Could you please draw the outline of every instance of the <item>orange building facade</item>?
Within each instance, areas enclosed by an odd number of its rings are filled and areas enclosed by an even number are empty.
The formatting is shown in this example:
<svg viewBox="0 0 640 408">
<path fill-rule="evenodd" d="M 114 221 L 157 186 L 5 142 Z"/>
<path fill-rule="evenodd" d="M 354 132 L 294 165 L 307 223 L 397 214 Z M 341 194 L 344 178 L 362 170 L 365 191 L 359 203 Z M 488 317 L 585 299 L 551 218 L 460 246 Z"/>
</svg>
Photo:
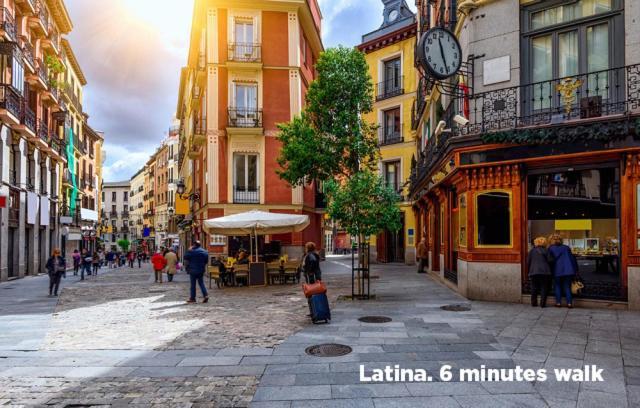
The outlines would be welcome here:
<svg viewBox="0 0 640 408">
<path fill-rule="evenodd" d="M 277 124 L 288 121 L 301 111 L 308 86 L 314 78 L 313 66 L 322 49 L 320 10 L 315 0 L 279 1 L 214 1 L 198 0 L 195 7 L 188 64 L 182 71 L 177 116 L 180 121 L 180 142 L 179 171 L 189 194 L 197 193 L 190 204 L 193 223 L 188 223 L 183 239 L 196 238 L 209 244 L 209 252 L 232 253 L 244 244 L 240 240 L 211 236 L 202 229 L 202 220 L 257 209 L 265 211 L 308 214 L 312 225 L 301 233 L 265 237 L 264 245 L 276 240 L 288 252 L 298 253 L 305 241 L 321 242 L 322 211 L 317 208 L 316 201 L 321 202 L 314 186 L 293 188 L 277 176 L 277 159 L 281 145 L 277 138 Z"/>
</svg>

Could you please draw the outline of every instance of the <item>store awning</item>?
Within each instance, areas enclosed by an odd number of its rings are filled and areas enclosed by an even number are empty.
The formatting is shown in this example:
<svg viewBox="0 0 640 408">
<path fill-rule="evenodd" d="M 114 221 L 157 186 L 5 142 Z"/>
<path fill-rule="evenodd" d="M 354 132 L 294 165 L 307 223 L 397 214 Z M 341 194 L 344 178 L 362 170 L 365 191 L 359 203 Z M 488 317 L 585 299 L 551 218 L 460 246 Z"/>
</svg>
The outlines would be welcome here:
<svg viewBox="0 0 640 408">
<path fill-rule="evenodd" d="M 221 235 L 244 235 L 255 234 L 260 235 L 299 232 L 305 229 L 310 223 L 309 217 L 306 215 L 275 213 L 254 210 L 248 212 L 236 214 L 204 221 L 204 225 L 210 233 Z"/>
<path fill-rule="evenodd" d="M 81 207 L 80 215 L 82 220 L 85 221 L 93 221 L 97 222 L 98 220 L 98 212 L 93 210 L 82 208 Z"/>
</svg>

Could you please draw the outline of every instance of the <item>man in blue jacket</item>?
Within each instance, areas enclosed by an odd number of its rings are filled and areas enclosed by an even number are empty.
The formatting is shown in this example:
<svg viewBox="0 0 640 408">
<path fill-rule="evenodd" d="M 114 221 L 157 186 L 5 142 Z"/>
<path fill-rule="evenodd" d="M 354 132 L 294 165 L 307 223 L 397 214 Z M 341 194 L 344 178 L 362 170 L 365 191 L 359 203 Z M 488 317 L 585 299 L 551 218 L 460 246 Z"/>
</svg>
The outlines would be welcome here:
<svg viewBox="0 0 640 408">
<path fill-rule="evenodd" d="M 208 265 L 209 257 L 208 252 L 201 247 L 201 243 L 199 241 L 195 241 L 192 247 L 185 253 L 184 258 L 187 264 L 186 269 L 190 276 L 190 297 L 187 303 L 196 303 L 196 281 L 200 287 L 203 297 L 203 303 L 207 303 L 209 298 L 204 281 L 204 274 Z"/>
</svg>

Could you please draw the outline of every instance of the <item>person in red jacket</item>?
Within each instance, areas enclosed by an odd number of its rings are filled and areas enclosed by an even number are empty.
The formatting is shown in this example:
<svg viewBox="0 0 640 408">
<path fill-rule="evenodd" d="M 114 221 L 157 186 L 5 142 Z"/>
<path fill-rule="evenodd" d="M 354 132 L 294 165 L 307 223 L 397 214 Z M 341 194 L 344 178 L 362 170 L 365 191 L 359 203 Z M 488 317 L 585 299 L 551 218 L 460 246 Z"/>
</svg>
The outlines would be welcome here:
<svg viewBox="0 0 640 408">
<path fill-rule="evenodd" d="M 162 283 L 162 277 L 163 271 L 167 264 L 166 260 L 162 254 L 161 250 L 158 250 L 151 258 L 151 262 L 153 266 L 155 274 L 155 282 Z"/>
</svg>

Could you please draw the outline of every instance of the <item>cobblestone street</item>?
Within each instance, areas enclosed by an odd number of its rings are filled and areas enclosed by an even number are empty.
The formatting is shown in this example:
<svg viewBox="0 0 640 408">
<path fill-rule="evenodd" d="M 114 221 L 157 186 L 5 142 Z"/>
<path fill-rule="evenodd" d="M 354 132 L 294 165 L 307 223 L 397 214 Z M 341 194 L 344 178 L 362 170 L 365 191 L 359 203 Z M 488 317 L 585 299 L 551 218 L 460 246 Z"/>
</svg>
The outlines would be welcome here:
<svg viewBox="0 0 640 408">
<path fill-rule="evenodd" d="M 333 258 L 322 264 L 333 304 L 331 325 L 310 325 L 299 285 L 212 290 L 210 304 L 185 305 L 186 275 L 179 275 L 175 283 L 154 284 L 148 264 L 141 269 L 102 270 L 101 275 L 80 283 L 68 276 L 59 301 L 46 297 L 46 276 L 30 278 L 0 284 L 0 405 L 52 407 L 174 407 L 230 407 L 234 406 L 277 407 L 421 407 L 563 407 L 640 406 L 640 313 L 622 311 L 548 308 L 544 310 L 523 305 L 467 301 L 429 278 L 401 265 L 375 265 L 373 284 L 377 299 L 367 302 L 336 301 L 337 297 L 350 291 L 346 258 Z M 606 370 L 604 383 L 513 382 L 487 383 L 438 382 L 437 371 L 444 363 L 461 368 L 487 367 L 570 368 L 594 363 Z M 368 370 L 396 364 L 430 370 L 436 377 L 434 383 L 396 383 L 364 384 L 358 379 L 360 363 Z M 354 352 L 341 357 L 315 357 L 304 354 L 307 346 L 330 342 L 350 345 Z M 366 314 L 392 317 L 390 323 L 370 324 L 356 320 Z M 439 308 L 448 304 L 470 305 L 471 311 L 453 312 Z"/>
</svg>

